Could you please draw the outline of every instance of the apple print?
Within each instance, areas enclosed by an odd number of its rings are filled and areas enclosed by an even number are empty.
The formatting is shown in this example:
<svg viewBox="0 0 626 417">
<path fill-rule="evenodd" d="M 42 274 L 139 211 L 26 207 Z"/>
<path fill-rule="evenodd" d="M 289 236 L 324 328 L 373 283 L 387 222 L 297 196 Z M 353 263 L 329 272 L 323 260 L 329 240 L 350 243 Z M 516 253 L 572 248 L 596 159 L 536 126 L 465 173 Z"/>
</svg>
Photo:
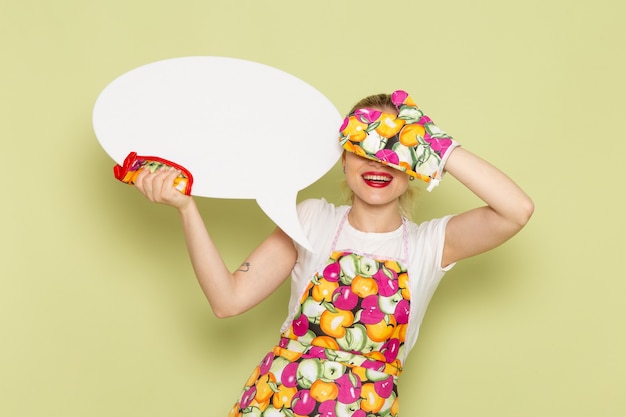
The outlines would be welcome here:
<svg viewBox="0 0 626 417">
<path fill-rule="evenodd" d="M 409 96 L 407 92 L 402 90 L 397 90 L 392 93 L 391 98 L 392 102 L 396 107 L 400 107 L 408 97 Z"/>
<path fill-rule="evenodd" d="M 292 409 L 294 413 L 305 416 L 310 414 L 314 409 L 317 403 L 316 403 L 315 399 L 312 398 L 308 389 L 297 391 L 297 393 L 294 396 L 292 402 Z"/>
<path fill-rule="evenodd" d="M 312 383 L 320 378 L 323 372 L 322 360 L 318 359 L 312 359 L 303 359 L 299 364 L 297 370 L 297 377 L 298 385 L 303 388 L 307 389 L 311 387 Z"/>
<path fill-rule="evenodd" d="M 405 161 L 410 161 L 409 163 L 414 166 L 417 162 L 417 155 L 415 151 L 414 147 L 409 147 L 403 146 L 399 141 L 393 145 L 392 149 L 397 153 L 400 160 Z"/>
<path fill-rule="evenodd" d="M 341 278 L 341 282 L 345 284 L 350 284 L 353 278 L 357 275 L 358 265 L 358 257 L 354 254 L 350 254 L 341 258 L 339 261 L 341 268 L 342 273 Z"/>
<path fill-rule="evenodd" d="M 361 257 L 359 264 L 359 270 L 360 274 L 367 277 L 371 277 L 375 273 L 377 272 L 378 268 L 378 264 L 375 260 L 365 257 Z"/>
<path fill-rule="evenodd" d="M 269 371 L 270 372 L 275 376 L 276 381 L 281 381 L 282 379 L 282 374 L 285 369 L 290 363 L 287 359 L 280 356 L 276 356 L 273 361 Z"/>
<path fill-rule="evenodd" d="M 390 149 L 382 149 L 376 152 L 375 152 L 374 156 L 380 160 L 384 163 L 387 163 L 397 165 L 401 162 L 400 161 L 398 154 L 394 151 Z"/>
<path fill-rule="evenodd" d="M 362 310 L 361 312 L 360 319 L 361 323 L 368 324 L 376 324 L 383 320 L 385 315 L 380 309 L 378 303 L 378 295 L 371 295 L 364 298 L 361 303 Z"/>
<path fill-rule="evenodd" d="M 360 142 L 360 146 L 365 150 L 367 154 L 373 155 L 380 151 L 382 146 L 383 148 L 386 144 L 387 140 L 379 135 L 379 133 L 374 130 L 369 132 L 368 136 L 362 141 Z"/>
<path fill-rule="evenodd" d="M 378 110 L 368 108 L 359 109 L 355 110 L 354 115 L 357 119 L 363 123 L 370 124 L 377 121 L 381 117 L 382 112 Z"/>
<path fill-rule="evenodd" d="M 297 371 L 299 366 L 299 362 L 291 362 L 284 368 L 281 374 L 280 380 L 281 384 L 289 388 L 297 387 L 298 383 L 297 376 Z"/>
<path fill-rule="evenodd" d="M 323 370 L 321 378 L 330 381 L 334 381 L 343 375 L 346 369 L 346 366 L 338 362 L 333 361 L 329 360 L 325 360 L 323 363 Z"/>
<path fill-rule="evenodd" d="M 408 323 L 410 314 L 410 305 L 408 300 L 402 299 L 396 306 L 394 313 L 396 320 L 397 324 L 404 324 Z"/>
<path fill-rule="evenodd" d="M 393 362 L 397 358 L 400 347 L 400 342 L 396 337 L 385 342 L 381 350 L 381 351 L 385 357 L 386 362 L 389 363 Z"/>
<path fill-rule="evenodd" d="M 360 398 L 362 384 L 360 379 L 351 372 L 347 372 L 335 381 L 338 387 L 339 392 L 337 397 L 337 401 L 344 404 L 352 404 Z"/>
<path fill-rule="evenodd" d="M 326 309 L 325 305 L 315 300 L 310 296 L 303 301 L 301 310 L 303 314 L 307 317 L 309 322 L 316 324 L 319 324 L 319 319 L 321 315 Z"/>
<path fill-rule="evenodd" d="M 252 386 L 247 389 L 243 394 L 240 403 L 239 408 L 243 409 L 247 408 L 253 400 L 256 394 L 256 386 Z"/>
<path fill-rule="evenodd" d="M 293 331 L 296 336 L 302 336 L 306 334 L 308 330 L 309 326 L 309 322 L 307 317 L 305 314 L 301 314 L 301 315 L 294 319 L 292 325 Z"/>
<path fill-rule="evenodd" d="M 274 356 L 275 356 L 273 352 L 269 352 L 262 361 L 260 365 L 260 375 L 265 375 L 270 369 Z"/>
<path fill-rule="evenodd" d="M 328 310 L 323 313 L 320 319 L 320 328 L 322 332 L 331 337 L 336 339 L 344 336 L 347 328 L 349 328 L 354 322 L 354 315 L 351 311 L 339 310 L 334 311 Z"/>
<path fill-rule="evenodd" d="M 380 351 L 384 342 L 379 342 L 373 341 L 368 338 L 367 337 L 365 346 L 362 350 L 363 353 L 370 353 L 376 351 Z"/>
<path fill-rule="evenodd" d="M 379 294 L 386 297 L 391 296 L 396 293 L 399 289 L 399 283 L 395 271 L 388 269 L 383 267 L 372 276 L 377 281 L 379 289 Z"/>
<path fill-rule="evenodd" d="M 336 401 L 332 400 L 327 400 L 319 404 L 318 410 L 320 414 L 319 417 L 336 417 L 335 409 L 336 405 Z"/>
<path fill-rule="evenodd" d="M 424 116 L 422 111 L 413 106 L 402 106 L 400 110 L 399 116 L 406 120 L 406 123 L 417 123 L 423 125 L 429 120 L 428 116 Z"/>
<path fill-rule="evenodd" d="M 361 352 L 366 345 L 367 339 L 366 327 L 362 324 L 358 323 L 346 329 L 346 333 L 343 337 L 336 339 L 337 342 L 340 348 L 346 351 L 356 351 Z"/>
<path fill-rule="evenodd" d="M 397 305 L 403 298 L 399 291 L 388 297 L 382 297 L 384 296 L 379 297 L 379 307 L 382 312 L 386 314 L 395 314 Z"/>
<path fill-rule="evenodd" d="M 374 389 L 377 394 L 382 398 L 389 398 L 393 391 L 394 385 L 393 376 L 389 375 L 388 378 L 374 382 Z"/>
<path fill-rule="evenodd" d="M 334 290 L 332 297 L 333 305 L 337 308 L 343 310 L 352 310 L 357 305 L 359 298 L 351 289 L 349 286 L 341 286 Z"/>
<path fill-rule="evenodd" d="M 341 269 L 339 262 L 333 262 L 325 267 L 323 271 L 323 276 L 327 281 L 336 282 L 339 280 Z"/>
</svg>

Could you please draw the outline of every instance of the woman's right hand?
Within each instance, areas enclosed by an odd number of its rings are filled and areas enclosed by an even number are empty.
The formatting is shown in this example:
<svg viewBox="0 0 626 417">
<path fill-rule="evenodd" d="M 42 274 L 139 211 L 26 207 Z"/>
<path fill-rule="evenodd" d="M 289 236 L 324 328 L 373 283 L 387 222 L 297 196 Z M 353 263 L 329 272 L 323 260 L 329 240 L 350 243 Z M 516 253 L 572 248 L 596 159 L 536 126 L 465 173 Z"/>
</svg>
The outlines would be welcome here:
<svg viewBox="0 0 626 417">
<path fill-rule="evenodd" d="M 174 181 L 180 173 L 180 171 L 172 168 L 162 168 L 152 172 L 148 169 L 143 168 L 138 175 L 134 182 L 135 187 L 147 198 L 153 202 L 164 204 L 177 208 L 178 210 L 182 210 L 188 206 L 193 200 L 191 196 L 183 194 L 175 188 Z"/>
</svg>

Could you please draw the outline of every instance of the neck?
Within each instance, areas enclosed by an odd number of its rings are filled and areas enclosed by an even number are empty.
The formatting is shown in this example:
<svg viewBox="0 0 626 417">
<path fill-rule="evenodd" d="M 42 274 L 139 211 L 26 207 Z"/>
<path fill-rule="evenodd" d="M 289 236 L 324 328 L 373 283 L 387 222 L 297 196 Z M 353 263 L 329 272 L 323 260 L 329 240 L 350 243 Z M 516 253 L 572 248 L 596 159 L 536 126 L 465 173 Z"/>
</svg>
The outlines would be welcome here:
<svg viewBox="0 0 626 417">
<path fill-rule="evenodd" d="M 380 233 L 390 232 L 396 230 L 402 223 L 402 217 L 398 209 L 397 205 L 379 206 L 375 207 L 369 206 L 365 207 L 363 204 L 359 204 L 355 201 L 348 215 L 348 220 L 351 226 L 358 230 L 363 232 Z"/>
</svg>

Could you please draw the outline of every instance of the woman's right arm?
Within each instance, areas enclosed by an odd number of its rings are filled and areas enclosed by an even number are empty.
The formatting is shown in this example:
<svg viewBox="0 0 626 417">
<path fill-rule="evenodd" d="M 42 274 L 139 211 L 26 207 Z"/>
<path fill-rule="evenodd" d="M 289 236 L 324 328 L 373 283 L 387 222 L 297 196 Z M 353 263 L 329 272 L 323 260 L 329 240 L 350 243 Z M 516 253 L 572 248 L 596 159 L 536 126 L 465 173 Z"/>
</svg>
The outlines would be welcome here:
<svg viewBox="0 0 626 417">
<path fill-rule="evenodd" d="M 237 315 L 255 306 L 269 296 L 289 275 L 296 261 L 297 253 L 292 241 L 280 228 L 276 228 L 248 257 L 235 272 L 229 271 L 205 227 L 204 222 L 192 197 L 184 195 L 174 188 L 173 182 L 179 172 L 175 170 L 161 170 L 151 173 L 144 169 L 137 177 L 135 185 L 149 200 L 175 207 L 180 215 L 187 248 L 196 277 L 216 316 L 222 318 Z"/>
</svg>

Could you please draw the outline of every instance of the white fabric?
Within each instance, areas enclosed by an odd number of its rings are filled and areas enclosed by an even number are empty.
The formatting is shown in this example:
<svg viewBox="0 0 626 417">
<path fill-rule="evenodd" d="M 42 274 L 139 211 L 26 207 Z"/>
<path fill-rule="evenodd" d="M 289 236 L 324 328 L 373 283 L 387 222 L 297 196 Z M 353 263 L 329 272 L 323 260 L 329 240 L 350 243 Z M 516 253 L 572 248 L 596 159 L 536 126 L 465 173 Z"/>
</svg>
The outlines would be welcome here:
<svg viewBox="0 0 626 417">
<path fill-rule="evenodd" d="M 402 260 L 404 256 L 402 233 L 402 226 L 396 230 L 388 233 L 367 233 L 356 230 L 346 220 L 335 248 L 333 243 L 337 230 L 350 206 L 337 207 L 323 199 L 313 199 L 304 201 L 298 205 L 298 215 L 304 231 L 311 245 L 316 249 L 316 253 L 312 253 L 295 243 L 298 253 L 298 259 L 291 276 L 291 295 L 289 303 L 289 313 L 280 331 L 287 330 L 298 310 L 301 297 L 309 282 L 325 263 L 333 250 L 346 250 L 373 255 L 379 258 Z M 405 222 L 408 228 L 408 253 L 409 257 L 408 272 L 411 295 L 411 308 L 405 344 L 404 357 L 400 359 L 404 362 L 408 353 L 416 342 L 421 324 L 428 304 L 441 279 L 455 264 L 450 265 L 445 268 L 440 268 L 445 235 L 445 227 L 451 216 L 441 218 L 418 224 L 409 221 Z"/>
</svg>

